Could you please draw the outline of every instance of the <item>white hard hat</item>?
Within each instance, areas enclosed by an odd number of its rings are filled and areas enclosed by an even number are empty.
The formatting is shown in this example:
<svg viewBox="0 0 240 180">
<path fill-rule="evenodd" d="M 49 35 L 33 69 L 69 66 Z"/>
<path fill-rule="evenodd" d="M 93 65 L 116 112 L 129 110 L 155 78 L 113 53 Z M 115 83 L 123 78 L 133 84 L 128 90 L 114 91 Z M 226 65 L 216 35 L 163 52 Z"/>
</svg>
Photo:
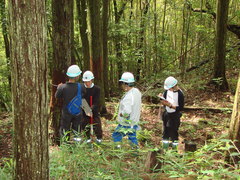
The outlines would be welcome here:
<svg viewBox="0 0 240 180">
<path fill-rule="evenodd" d="M 92 81 L 90 80 L 94 79 L 94 76 L 92 72 L 90 71 L 85 71 L 83 75 L 82 81 L 83 79 L 84 82 L 88 81 Z"/>
<path fill-rule="evenodd" d="M 79 76 L 82 72 L 79 67 L 78 65 L 71 65 L 68 69 L 66 75 L 67 73 L 67 76 L 71 77 L 75 77 Z"/>
<path fill-rule="evenodd" d="M 178 83 L 177 79 L 173 78 L 175 77 L 170 76 L 167 78 L 166 79 L 164 83 L 164 89 L 167 90 L 168 90 L 173 87 Z"/>
<path fill-rule="evenodd" d="M 119 81 L 127 83 L 131 83 L 135 82 L 135 80 L 133 74 L 129 72 L 124 72 L 122 75 L 120 80 Z"/>
</svg>

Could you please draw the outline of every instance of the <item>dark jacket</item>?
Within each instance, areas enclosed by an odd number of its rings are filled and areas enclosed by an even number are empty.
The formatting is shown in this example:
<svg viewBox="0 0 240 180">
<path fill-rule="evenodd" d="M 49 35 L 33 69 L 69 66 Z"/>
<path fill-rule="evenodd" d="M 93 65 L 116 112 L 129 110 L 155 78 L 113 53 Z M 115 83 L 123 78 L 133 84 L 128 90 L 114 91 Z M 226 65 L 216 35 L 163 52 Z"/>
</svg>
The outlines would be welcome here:
<svg viewBox="0 0 240 180">
<path fill-rule="evenodd" d="M 89 105 L 89 106 L 91 105 L 90 102 L 90 96 L 92 96 L 92 106 L 93 116 L 95 116 L 95 117 L 99 115 L 100 99 L 100 87 L 96 85 L 95 85 L 91 88 L 86 88 L 86 91 L 85 98 Z M 85 115 L 85 113 L 82 114 Z"/>
<path fill-rule="evenodd" d="M 68 82 L 66 83 L 61 85 L 57 90 L 55 94 L 55 97 L 58 98 L 62 98 L 63 100 L 63 110 L 66 111 L 67 111 L 67 108 L 66 107 L 71 100 L 77 95 L 78 87 L 77 83 L 74 83 Z M 86 89 L 84 85 L 82 84 L 81 83 L 81 88 L 82 98 L 84 98 L 86 93 Z"/>
</svg>

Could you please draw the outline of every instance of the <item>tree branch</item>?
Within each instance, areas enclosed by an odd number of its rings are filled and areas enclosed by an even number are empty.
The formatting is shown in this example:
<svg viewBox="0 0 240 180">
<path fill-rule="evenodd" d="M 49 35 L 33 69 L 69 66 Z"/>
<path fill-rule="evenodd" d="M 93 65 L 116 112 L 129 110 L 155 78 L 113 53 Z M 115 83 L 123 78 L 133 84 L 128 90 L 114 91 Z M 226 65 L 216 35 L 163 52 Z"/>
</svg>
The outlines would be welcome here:
<svg viewBox="0 0 240 180">
<path fill-rule="evenodd" d="M 240 25 L 232 24 L 227 24 L 227 28 L 228 30 L 236 35 L 239 40 L 240 38 Z M 202 9 L 198 8 L 191 8 L 190 6 L 190 9 L 194 12 L 199 12 L 208 14 L 212 15 L 214 21 L 216 21 L 216 13 L 211 10 Z"/>
<path fill-rule="evenodd" d="M 215 22 L 216 18 L 216 13 L 212 11 L 207 10 L 198 8 L 193 8 L 195 9 L 191 8 L 192 11 L 195 12 L 199 12 L 208 14 L 212 15 L 212 16 Z"/>
</svg>

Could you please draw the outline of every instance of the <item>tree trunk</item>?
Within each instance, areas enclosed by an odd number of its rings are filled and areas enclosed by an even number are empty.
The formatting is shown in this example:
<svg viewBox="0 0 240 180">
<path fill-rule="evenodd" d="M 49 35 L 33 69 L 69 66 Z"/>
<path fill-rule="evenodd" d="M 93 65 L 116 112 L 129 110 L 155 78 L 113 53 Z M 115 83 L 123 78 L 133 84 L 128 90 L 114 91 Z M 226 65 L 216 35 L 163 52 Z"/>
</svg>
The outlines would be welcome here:
<svg viewBox="0 0 240 180">
<path fill-rule="evenodd" d="M 164 39 L 165 33 L 165 24 L 166 14 L 167 0 L 165 0 L 164 3 L 164 9 L 163 14 L 162 27 L 162 42 L 164 42 L 165 38 Z M 160 68 L 161 70 L 161 65 Z"/>
<path fill-rule="evenodd" d="M 10 46 L 8 34 L 8 23 L 7 18 L 6 5 L 5 0 L 0 0 L 0 12 L 1 16 L 2 30 L 3 37 L 4 41 L 5 49 L 5 53 L 6 57 L 7 65 L 9 72 L 11 71 L 10 68 Z M 9 87 L 11 88 L 11 75 L 9 75 L 8 78 Z"/>
<path fill-rule="evenodd" d="M 225 71 L 226 48 L 227 26 L 228 12 L 229 0 L 218 0 L 217 7 L 217 14 L 216 33 L 216 42 L 215 55 L 214 68 L 214 72 L 213 81 L 216 86 L 218 89 L 223 91 L 228 90 L 228 85 L 227 80 L 225 74 L 226 69 Z"/>
<path fill-rule="evenodd" d="M 154 33 L 154 53 L 155 55 L 153 59 L 153 72 L 156 73 L 157 71 L 156 64 L 158 60 L 158 47 L 157 43 L 158 45 L 157 34 L 157 18 L 158 20 L 157 15 L 158 15 L 157 12 L 157 0 L 154 0 L 154 31 L 153 29 Z M 151 61 L 149 61 L 147 71 L 148 71 L 147 74 L 148 76 L 151 72 L 152 74 L 151 67 Z"/>
<path fill-rule="evenodd" d="M 102 14 L 102 24 L 103 22 L 102 29 L 102 37 L 103 47 L 102 45 L 103 51 L 103 66 L 104 80 L 103 78 L 104 83 L 104 87 L 105 97 L 107 98 L 111 97 L 109 95 L 109 83 L 108 68 L 109 64 L 108 59 L 108 12 L 109 0 L 102 0 L 103 7 Z"/>
<path fill-rule="evenodd" d="M 187 10 L 187 15 L 186 30 L 185 44 L 184 53 L 184 65 L 183 65 L 181 70 L 183 71 L 181 72 L 182 74 L 183 79 L 185 79 L 185 75 L 186 67 L 188 63 L 188 44 L 189 34 L 190 22 L 191 18 L 189 17 L 191 17 L 190 12 L 191 11 Z"/>
<path fill-rule="evenodd" d="M 180 55 L 181 53 L 180 60 L 180 64 L 179 64 L 181 72 L 181 74 L 182 76 L 185 68 L 185 51 L 184 53 L 185 45 L 185 37 L 186 21 L 186 6 L 184 3 L 183 12 L 183 16 L 182 29 L 181 42 L 181 46 Z"/>
<path fill-rule="evenodd" d="M 235 144 L 239 152 L 240 150 L 240 72 L 239 75 L 238 82 L 235 95 L 235 99 L 234 102 L 232 115 L 229 130 L 229 138 L 233 141 L 235 141 Z M 240 156 L 233 156 L 233 159 L 235 163 L 236 165 L 238 161 L 239 163 L 240 157 Z"/>
<path fill-rule="evenodd" d="M 68 0 L 67 3 L 68 1 L 67 10 L 68 8 L 67 13 L 68 13 L 70 22 L 69 21 L 70 25 L 69 23 L 70 27 L 70 36 L 71 34 L 70 39 L 71 55 L 71 64 L 75 64 L 77 63 L 76 60 L 75 54 L 77 54 L 75 46 L 74 33 L 74 0 L 70 0 L 70 1 Z M 79 63 L 80 65 L 80 62 Z"/>
<path fill-rule="evenodd" d="M 55 98 L 56 86 L 53 86 L 62 82 L 63 84 L 66 80 L 66 74 L 67 67 L 71 65 L 72 51 L 72 38 L 73 8 L 73 0 L 52 0 L 52 18 L 53 30 L 52 34 L 53 34 L 53 51 L 52 74 L 52 84 L 53 84 L 51 92 L 52 92 L 51 97 L 51 101 L 50 105 L 51 109 L 51 127 L 53 131 L 52 139 L 54 144 L 59 144 L 59 124 L 61 113 L 61 103 Z"/>
<path fill-rule="evenodd" d="M 100 0 L 89 0 L 90 23 L 91 31 L 91 42 L 90 46 L 91 50 L 91 55 L 90 57 L 91 61 L 90 60 L 91 69 L 95 77 L 94 81 L 96 82 L 96 85 L 100 86 L 101 90 L 101 94 L 100 101 L 101 105 L 100 106 L 100 112 L 105 113 L 106 111 L 105 101 L 104 94 L 103 72 L 103 68 L 102 49 L 102 38 L 101 34 L 100 11 Z"/>
<path fill-rule="evenodd" d="M 45 2 L 41 0 L 29 1 L 15 1 L 9 0 L 10 27 L 11 47 L 11 55 L 10 55 L 13 67 L 12 72 L 12 87 L 14 130 L 14 157 L 16 162 L 15 169 L 15 179 L 20 179 L 24 180 L 29 179 L 37 179 L 35 180 L 49 179 L 49 166 L 48 143 L 48 104 L 47 55 L 47 36 Z"/>
<path fill-rule="evenodd" d="M 87 13 L 86 8 L 87 10 L 86 1 L 87 0 L 77 0 L 76 3 L 77 3 L 78 17 L 80 29 L 80 35 L 82 43 L 83 62 L 83 69 L 85 70 L 89 70 L 90 68 L 90 58 L 89 43 L 87 29 Z"/>
<path fill-rule="evenodd" d="M 123 71 L 122 56 L 122 49 L 121 38 L 119 32 L 116 32 L 115 38 L 114 39 L 116 54 L 117 59 L 118 73 L 118 78 L 119 80 L 121 76 Z M 118 25 L 120 22 L 121 17 L 124 11 L 125 7 L 127 3 L 127 1 L 124 1 L 119 11 L 118 12 L 116 0 L 113 0 L 114 9 L 115 19 L 115 25 Z"/>
<path fill-rule="evenodd" d="M 142 67 L 142 61 L 144 57 L 142 56 L 144 56 L 143 51 L 143 45 L 145 37 L 144 38 L 145 30 L 145 23 L 146 25 L 145 21 L 146 15 L 148 12 L 149 7 L 150 3 L 149 5 L 149 0 L 145 0 L 143 11 L 143 14 L 141 18 L 140 28 L 139 37 L 138 52 L 139 50 L 139 57 L 137 63 L 138 61 L 137 70 L 136 77 L 136 81 L 139 81 L 140 79 L 140 75 Z"/>
<path fill-rule="evenodd" d="M 162 50 L 160 51 L 164 51 L 165 36 L 165 32 L 166 16 L 167 0 L 164 0 L 163 14 L 162 25 L 162 35 L 161 42 L 162 40 L 161 44 L 161 48 Z M 160 55 L 159 59 L 159 63 L 158 67 L 159 65 L 159 69 L 161 72 L 162 68 L 162 65 L 164 60 L 162 55 Z"/>
</svg>

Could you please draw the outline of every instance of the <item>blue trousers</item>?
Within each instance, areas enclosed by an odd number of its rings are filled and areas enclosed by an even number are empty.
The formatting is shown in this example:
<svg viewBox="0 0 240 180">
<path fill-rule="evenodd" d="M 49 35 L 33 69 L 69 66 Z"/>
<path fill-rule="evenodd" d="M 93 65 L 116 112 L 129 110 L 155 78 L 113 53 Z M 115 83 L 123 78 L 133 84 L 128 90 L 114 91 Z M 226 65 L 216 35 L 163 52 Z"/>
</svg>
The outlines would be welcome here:
<svg viewBox="0 0 240 180">
<path fill-rule="evenodd" d="M 113 133 L 112 136 L 114 142 L 118 142 L 122 141 L 122 138 L 127 135 L 129 140 L 135 145 L 138 145 L 138 141 L 136 135 L 136 131 L 138 127 L 137 125 L 134 125 L 132 129 L 131 126 L 123 126 L 119 124 Z"/>
</svg>

